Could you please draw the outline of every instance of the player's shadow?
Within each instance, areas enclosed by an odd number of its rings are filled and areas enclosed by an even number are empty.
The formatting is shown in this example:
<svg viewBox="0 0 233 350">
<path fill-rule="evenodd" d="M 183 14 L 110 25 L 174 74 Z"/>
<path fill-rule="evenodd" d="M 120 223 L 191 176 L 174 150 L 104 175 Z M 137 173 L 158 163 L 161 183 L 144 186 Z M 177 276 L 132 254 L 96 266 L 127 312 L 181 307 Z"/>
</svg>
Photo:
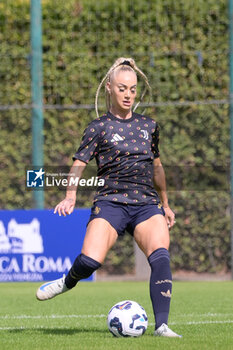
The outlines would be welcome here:
<svg viewBox="0 0 233 350">
<path fill-rule="evenodd" d="M 59 328 L 56 328 L 52 329 L 37 329 L 44 334 L 55 335 L 70 335 L 82 333 L 82 334 L 89 333 L 106 333 L 106 330 L 94 328 L 84 329 L 75 329 Z"/>
<path fill-rule="evenodd" d="M 65 328 L 50 328 L 52 329 L 44 328 L 23 328 L 21 329 L 7 330 L 7 332 L 12 333 L 26 333 L 27 331 L 32 332 L 34 331 L 35 332 L 41 333 L 49 335 L 62 335 L 60 336 L 66 335 L 70 335 L 90 333 L 98 333 L 103 334 L 107 332 L 106 330 L 102 329 L 93 328 L 85 329 L 80 328 L 78 329 L 71 328 L 73 329 Z"/>
</svg>

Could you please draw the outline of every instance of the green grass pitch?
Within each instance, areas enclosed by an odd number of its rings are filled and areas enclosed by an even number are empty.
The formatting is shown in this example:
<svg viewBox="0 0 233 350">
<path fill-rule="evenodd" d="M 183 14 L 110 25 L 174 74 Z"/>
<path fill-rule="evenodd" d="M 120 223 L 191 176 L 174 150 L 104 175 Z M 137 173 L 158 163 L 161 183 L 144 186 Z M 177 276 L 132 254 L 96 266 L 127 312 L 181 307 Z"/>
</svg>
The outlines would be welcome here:
<svg viewBox="0 0 233 350">
<path fill-rule="evenodd" d="M 170 350 L 190 349 L 206 350 L 233 349 L 233 282 L 174 282 L 169 325 L 176 332 L 183 335 L 182 339 L 170 338 L 158 338 L 153 336 L 154 320 L 149 295 L 148 282 L 99 282 L 91 283 L 81 282 L 75 289 L 56 298 L 48 301 L 40 302 L 35 299 L 35 292 L 39 283 L 1 283 L 0 288 L 0 350 L 34 350 L 38 349 L 49 350 L 69 350 L 73 349 L 92 350 L 146 350 L 151 349 Z M 149 325 L 145 334 L 138 338 L 114 338 L 107 329 L 106 318 L 109 310 L 117 301 L 129 299 L 139 302 L 146 310 L 149 320 Z"/>
</svg>

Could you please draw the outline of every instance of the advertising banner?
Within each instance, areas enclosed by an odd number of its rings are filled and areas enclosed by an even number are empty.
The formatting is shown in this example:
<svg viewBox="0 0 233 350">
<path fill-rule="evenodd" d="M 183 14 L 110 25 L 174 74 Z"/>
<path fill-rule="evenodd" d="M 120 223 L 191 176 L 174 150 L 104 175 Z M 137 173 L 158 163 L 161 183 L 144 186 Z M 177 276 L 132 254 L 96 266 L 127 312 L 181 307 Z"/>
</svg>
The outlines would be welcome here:
<svg viewBox="0 0 233 350">
<path fill-rule="evenodd" d="M 76 257 L 80 254 L 88 220 L 90 215 L 90 209 L 76 209 L 72 214 L 65 217 L 53 214 L 53 210 L 0 210 L 0 282 L 21 281 L 47 281 L 59 278 L 65 273 L 66 275 Z M 93 280 L 92 276 L 87 280 Z"/>
</svg>

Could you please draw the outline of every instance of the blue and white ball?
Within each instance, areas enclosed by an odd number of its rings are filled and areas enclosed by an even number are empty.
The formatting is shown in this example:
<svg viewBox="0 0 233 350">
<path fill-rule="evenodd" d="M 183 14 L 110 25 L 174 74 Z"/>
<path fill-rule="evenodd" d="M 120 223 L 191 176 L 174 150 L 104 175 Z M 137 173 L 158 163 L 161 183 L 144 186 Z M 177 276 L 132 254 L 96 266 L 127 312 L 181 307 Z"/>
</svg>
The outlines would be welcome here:
<svg viewBox="0 0 233 350">
<path fill-rule="evenodd" d="M 107 322 L 109 330 L 114 336 L 119 337 L 138 337 L 144 334 L 147 328 L 148 324 L 148 320 L 146 312 L 143 307 L 134 301 L 126 300 L 125 301 L 119 302 L 112 307 L 108 314 Z"/>
</svg>

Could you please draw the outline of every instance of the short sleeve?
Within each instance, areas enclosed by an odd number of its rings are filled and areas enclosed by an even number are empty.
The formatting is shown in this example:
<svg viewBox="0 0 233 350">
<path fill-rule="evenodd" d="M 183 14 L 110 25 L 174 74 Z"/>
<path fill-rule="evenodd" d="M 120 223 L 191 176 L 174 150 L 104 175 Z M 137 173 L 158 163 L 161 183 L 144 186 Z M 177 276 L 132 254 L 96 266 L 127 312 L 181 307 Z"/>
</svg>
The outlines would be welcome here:
<svg viewBox="0 0 233 350">
<path fill-rule="evenodd" d="M 95 123 L 91 122 L 87 127 L 84 132 L 81 143 L 77 151 L 73 157 L 73 161 L 77 159 L 78 159 L 86 163 L 87 163 L 91 160 L 96 156 L 98 152 L 99 136 L 97 125 Z"/>
<path fill-rule="evenodd" d="M 159 127 L 157 123 L 156 124 L 155 131 L 153 132 L 152 137 L 152 141 L 151 148 L 154 155 L 154 158 L 158 158 L 160 156 L 158 144 L 159 144 Z"/>
</svg>

